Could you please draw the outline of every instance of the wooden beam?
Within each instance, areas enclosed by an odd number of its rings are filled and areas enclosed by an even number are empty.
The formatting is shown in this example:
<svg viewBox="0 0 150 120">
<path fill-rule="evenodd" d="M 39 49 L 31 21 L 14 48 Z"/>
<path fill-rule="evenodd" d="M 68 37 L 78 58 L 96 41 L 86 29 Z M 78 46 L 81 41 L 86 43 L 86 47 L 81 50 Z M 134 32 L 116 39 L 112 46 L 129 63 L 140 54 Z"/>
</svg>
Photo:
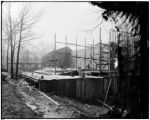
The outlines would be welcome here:
<svg viewBox="0 0 150 120">
<path fill-rule="evenodd" d="M 102 101 L 98 99 L 96 100 L 101 103 L 110 109 L 112 109 L 112 107 Z"/>
<path fill-rule="evenodd" d="M 60 104 L 59 103 L 55 101 L 44 93 L 39 91 L 39 93 L 40 93 L 44 96 L 55 104 L 59 106 Z"/>
<path fill-rule="evenodd" d="M 15 86 L 18 86 L 13 83 L 9 81 L 8 80 L 9 83 Z"/>
</svg>

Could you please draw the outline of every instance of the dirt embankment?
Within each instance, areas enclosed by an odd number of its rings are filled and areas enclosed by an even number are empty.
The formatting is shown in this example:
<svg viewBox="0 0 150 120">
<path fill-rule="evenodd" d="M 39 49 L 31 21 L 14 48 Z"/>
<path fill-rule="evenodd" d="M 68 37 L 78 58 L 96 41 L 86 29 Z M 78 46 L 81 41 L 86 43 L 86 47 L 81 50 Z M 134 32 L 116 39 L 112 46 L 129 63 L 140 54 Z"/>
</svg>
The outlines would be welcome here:
<svg viewBox="0 0 150 120">
<path fill-rule="evenodd" d="M 42 118 L 42 114 L 38 114 L 31 109 L 31 108 L 26 105 L 21 94 L 18 92 L 16 87 L 12 85 L 5 81 L 2 81 L 2 97 L 1 95 L 2 99 L 2 112 L 1 117 L 4 119 L 11 119 L 28 118 Z"/>
<path fill-rule="evenodd" d="M 102 106 L 98 106 L 81 103 L 81 102 L 64 97 L 60 96 L 58 96 L 55 94 L 47 94 L 49 97 L 56 101 L 60 104 L 59 106 L 55 104 L 50 100 L 46 98 L 46 97 L 41 94 L 40 94 L 38 90 L 31 86 L 27 87 L 29 85 L 24 85 L 26 84 L 25 81 L 20 81 L 20 83 L 25 83 L 23 84 L 19 84 L 18 86 L 18 90 L 24 97 L 27 105 L 32 108 L 32 109 L 38 113 L 39 112 L 41 112 L 45 115 L 42 117 L 47 118 L 98 118 L 100 114 L 103 114 L 107 112 L 109 110 L 106 108 L 102 108 Z"/>
<path fill-rule="evenodd" d="M 2 88 L 3 89 L 2 114 L 3 118 L 42 118 L 40 117 L 47 118 L 99 118 L 99 115 L 106 113 L 108 110 L 107 108 L 102 108 L 102 106 L 98 106 L 81 103 L 81 102 L 64 97 L 58 96 L 55 94 L 46 94 L 54 100 L 58 102 L 61 105 L 57 105 L 55 104 L 50 100 L 48 99 L 44 96 L 36 89 L 32 86 L 29 86 L 27 82 L 22 79 L 17 82 L 13 80 L 10 80 L 8 81 L 16 85 L 16 87 L 15 87 L 7 82 L 3 83 Z"/>
</svg>

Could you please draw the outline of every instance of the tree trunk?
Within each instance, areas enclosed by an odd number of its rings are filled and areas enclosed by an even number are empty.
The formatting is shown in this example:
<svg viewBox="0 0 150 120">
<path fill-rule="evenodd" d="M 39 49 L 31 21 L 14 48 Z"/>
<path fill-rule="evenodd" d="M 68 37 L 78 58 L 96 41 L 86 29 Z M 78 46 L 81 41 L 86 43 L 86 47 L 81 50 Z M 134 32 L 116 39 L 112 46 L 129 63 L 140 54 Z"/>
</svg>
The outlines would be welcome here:
<svg viewBox="0 0 150 120">
<path fill-rule="evenodd" d="M 12 40 L 11 42 L 11 78 L 13 79 L 14 78 L 13 67 L 13 51 L 12 44 Z"/>
<path fill-rule="evenodd" d="M 15 78 L 18 79 L 18 72 L 19 58 L 20 48 L 21 44 L 22 30 L 23 22 L 23 18 L 21 21 L 20 33 L 19 42 L 17 54 L 16 68 L 16 74 Z"/>
<path fill-rule="evenodd" d="M 18 71 L 19 59 L 20 48 L 21 44 L 21 40 L 19 40 L 19 44 L 18 48 L 17 55 L 16 68 L 16 74 L 15 78 L 18 79 Z"/>
<path fill-rule="evenodd" d="M 8 40 L 7 52 L 7 73 L 8 71 L 8 66 L 9 62 L 8 64 L 9 61 L 8 61 L 9 49 L 9 42 Z"/>
</svg>

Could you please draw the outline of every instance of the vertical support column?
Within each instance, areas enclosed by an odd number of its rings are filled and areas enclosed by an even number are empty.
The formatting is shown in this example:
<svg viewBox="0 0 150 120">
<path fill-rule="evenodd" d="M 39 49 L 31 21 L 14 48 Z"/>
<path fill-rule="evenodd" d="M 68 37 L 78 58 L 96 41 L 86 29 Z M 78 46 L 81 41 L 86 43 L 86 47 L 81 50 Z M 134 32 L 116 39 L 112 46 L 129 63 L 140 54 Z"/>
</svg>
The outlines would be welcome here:
<svg viewBox="0 0 150 120">
<path fill-rule="evenodd" d="M 67 48 L 67 35 L 65 35 L 66 47 L 66 69 L 68 66 L 68 61 Z"/>
<path fill-rule="evenodd" d="M 100 77 L 101 69 L 101 26 L 100 29 L 100 34 L 99 38 L 100 36 L 99 47 L 99 75 Z"/>
<path fill-rule="evenodd" d="M 91 49 L 90 47 L 90 55 L 93 56 L 93 45 L 90 45 Z M 93 68 L 93 61 L 91 56 L 90 61 L 88 64 L 92 63 L 91 64 L 91 68 Z"/>
<path fill-rule="evenodd" d="M 55 34 L 55 39 L 54 37 L 55 41 L 55 44 L 54 42 L 55 46 L 55 53 L 54 51 L 55 57 L 55 61 L 54 59 L 55 67 L 55 76 L 56 74 L 56 32 Z"/>
<path fill-rule="evenodd" d="M 111 69 L 110 71 L 111 59 L 110 55 L 111 49 L 110 45 L 111 43 L 111 32 L 112 34 L 111 29 L 109 35 L 110 33 L 109 37 L 110 35 L 109 39 L 109 43 L 110 41 L 109 46 L 109 78 L 110 76 Z"/>
<path fill-rule="evenodd" d="M 38 52 L 36 52 L 36 69 L 38 69 L 38 57 L 37 59 Z"/>
<path fill-rule="evenodd" d="M 76 71 L 77 69 L 77 35 L 76 37 Z"/>
<path fill-rule="evenodd" d="M 93 60 L 92 61 L 93 63 L 92 64 L 94 69 L 94 59 L 95 61 L 94 54 L 94 48 L 95 50 L 94 42 L 94 38 L 93 41 Z"/>
<path fill-rule="evenodd" d="M 42 69 L 42 61 L 43 51 L 41 47 L 41 53 L 40 64 L 40 66 L 41 64 L 40 69 Z"/>
<path fill-rule="evenodd" d="M 85 70 L 86 68 L 86 38 L 85 40 Z"/>
</svg>

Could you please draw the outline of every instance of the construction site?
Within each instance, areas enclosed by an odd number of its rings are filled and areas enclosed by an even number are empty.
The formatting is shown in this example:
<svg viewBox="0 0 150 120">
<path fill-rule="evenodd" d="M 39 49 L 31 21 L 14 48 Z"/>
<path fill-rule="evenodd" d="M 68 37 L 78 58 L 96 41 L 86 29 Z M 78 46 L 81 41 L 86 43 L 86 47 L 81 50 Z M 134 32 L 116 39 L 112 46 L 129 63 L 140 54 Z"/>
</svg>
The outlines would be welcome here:
<svg viewBox="0 0 150 120">
<path fill-rule="evenodd" d="M 70 42 L 69 35 L 70 34 L 64 35 L 63 40 L 59 41 L 57 39 L 58 33 L 53 34 L 53 39 L 54 49 L 49 52 L 45 54 L 41 55 L 41 53 L 36 51 L 29 52 L 19 55 L 21 56 L 18 63 L 18 67 L 19 71 L 17 80 L 10 78 L 11 68 L 11 59 L 8 60 L 8 71 L 2 71 L 2 80 L 3 90 L 10 87 L 11 92 L 15 90 L 23 97 L 19 98 L 24 102 L 19 104 L 25 104 L 33 111 L 32 115 L 27 116 L 23 116 L 15 115 L 21 118 L 32 118 L 31 116 L 34 118 L 105 118 L 141 118 L 141 114 L 138 114 L 139 108 L 137 109 L 140 100 L 139 97 L 140 93 L 138 93 L 139 89 L 139 82 L 141 78 L 141 55 L 143 54 L 140 49 L 142 47 L 138 44 L 141 39 L 141 36 L 136 36 L 128 32 L 120 31 L 114 28 L 109 30 L 108 41 L 107 43 L 103 40 L 102 35 L 102 29 L 100 26 L 98 29 L 98 42 L 93 38 L 89 45 L 87 38 L 83 40 L 85 44 L 80 44 L 81 39 L 78 39 L 78 35 L 74 39 L 74 43 Z M 3 112 L 6 110 L 2 109 L 3 114 L 3 118 L 12 118 L 12 116 L 6 117 L 8 113 Z M 2 94 L 3 98 L 2 102 L 3 102 L 6 94 Z M 15 69 L 17 63 L 12 63 Z M 4 105 L 1 106 L 5 109 Z M 9 90 L 7 94 L 10 94 Z M 17 111 L 20 111 L 19 107 Z"/>
</svg>

